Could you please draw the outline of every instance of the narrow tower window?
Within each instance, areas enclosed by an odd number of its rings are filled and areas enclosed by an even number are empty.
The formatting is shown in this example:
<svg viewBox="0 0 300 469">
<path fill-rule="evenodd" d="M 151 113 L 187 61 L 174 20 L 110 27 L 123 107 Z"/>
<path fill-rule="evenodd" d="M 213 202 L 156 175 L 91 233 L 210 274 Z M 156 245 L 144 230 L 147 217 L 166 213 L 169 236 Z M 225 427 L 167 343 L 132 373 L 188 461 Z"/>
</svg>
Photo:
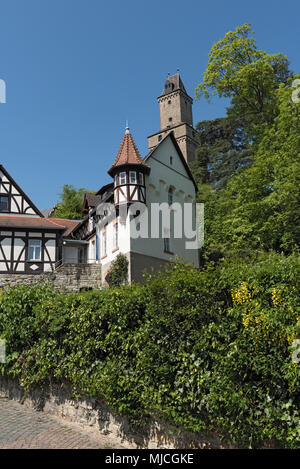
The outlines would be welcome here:
<svg viewBox="0 0 300 469">
<path fill-rule="evenodd" d="M 115 223 L 113 229 L 113 249 L 117 249 L 118 247 L 118 223 Z"/>
<path fill-rule="evenodd" d="M 130 171 L 129 173 L 130 183 L 135 184 L 136 184 L 137 180 L 136 176 L 136 172 L 134 171 Z"/>
<path fill-rule="evenodd" d="M 170 207 L 173 203 L 173 201 L 174 191 L 172 187 L 170 187 L 168 193 L 168 204 Z"/>
<path fill-rule="evenodd" d="M 126 184 L 126 172 L 121 172 L 119 177 L 120 185 L 122 185 Z"/>
<path fill-rule="evenodd" d="M 107 234 L 106 230 L 107 229 L 103 230 L 102 235 L 102 257 L 106 256 L 107 254 Z"/>
<path fill-rule="evenodd" d="M 143 173 L 139 172 L 139 183 L 140 185 L 144 185 L 144 177 Z"/>
</svg>

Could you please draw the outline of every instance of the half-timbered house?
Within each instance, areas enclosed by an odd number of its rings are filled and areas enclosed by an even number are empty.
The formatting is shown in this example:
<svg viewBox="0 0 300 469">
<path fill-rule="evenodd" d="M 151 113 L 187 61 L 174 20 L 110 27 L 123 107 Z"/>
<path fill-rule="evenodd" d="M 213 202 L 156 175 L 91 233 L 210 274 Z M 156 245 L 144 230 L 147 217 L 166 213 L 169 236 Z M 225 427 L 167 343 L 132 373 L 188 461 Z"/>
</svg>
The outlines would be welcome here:
<svg viewBox="0 0 300 469">
<path fill-rule="evenodd" d="M 82 209 L 84 219 L 79 222 L 45 217 L 8 173 L 4 167 L 0 165 L 0 274 L 37 274 L 49 272 L 64 264 L 97 264 L 90 269 L 95 270 L 98 264 L 101 275 L 101 284 L 106 282 L 113 262 L 119 253 L 123 253 L 128 259 L 129 271 L 128 280 L 140 280 L 143 270 L 151 268 L 157 269 L 176 257 L 198 266 L 198 249 L 189 246 L 190 235 L 185 232 L 184 221 L 180 220 L 182 236 L 175 236 L 171 226 L 162 228 L 156 237 L 152 235 L 153 227 L 152 206 L 165 203 L 166 216 L 175 219 L 187 204 L 191 208 L 192 218 L 195 223 L 195 205 L 197 186 L 186 161 L 192 160 L 196 142 L 192 125 L 192 103 L 183 86 L 181 79 L 176 75 L 167 81 L 162 97 L 159 101 L 161 116 L 161 131 L 148 138 L 149 154 L 142 158 L 131 134 L 127 127 L 116 157 L 108 171 L 109 176 L 113 179 L 95 194 L 85 194 Z M 141 235 L 140 220 L 139 215 L 145 212 L 147 217 L 146 224 L 149 233 Z M 129 208 L 138 203 L 139 209 L 133 217 Z"/>
<path fill-rule="evenodd" d="M 0 165 L 0 274 L 30 274 L 34 275 L 54 271 L 57 264 L 62 257 L 63 239 L 68 237 L 69 234 L 78 223 L 70 220 L 64 220 L 45 217 L 2 165 Z"/>
</svg>

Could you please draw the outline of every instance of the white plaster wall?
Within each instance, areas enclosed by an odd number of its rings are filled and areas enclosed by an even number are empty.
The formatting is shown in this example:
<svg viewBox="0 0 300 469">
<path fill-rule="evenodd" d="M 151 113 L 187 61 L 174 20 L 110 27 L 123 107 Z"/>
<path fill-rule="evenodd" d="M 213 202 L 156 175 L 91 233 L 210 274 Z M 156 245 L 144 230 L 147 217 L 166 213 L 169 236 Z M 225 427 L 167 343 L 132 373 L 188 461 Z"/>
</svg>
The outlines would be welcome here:
<svg viewBox="0 0 300 469">
<path fill-rule="evenodd" d="M 167 137 L 153 153 L 151 157 L 146 162 L 151 168 L 150 176 L 146 176 L 146 197 L 148 210 L 149 232 L 150 234 L 151 227 L 150 212 L 152 203 L 157 203 L 168 202 L 168 190 L 171 185 L 174 189 L 173 203 L 180 203 L 183 208 L 183 203 L 194 202 L 196 194 L 194 184 L 190 179 L 171 139 Z M 163 237 L 156 239 L 145 239 L 141 238 L 135 239 L 131 238 L 131 251 L 166 260 L 174 259 L 175 255 L 197 266 L 198 266 L 198 250 L 186 249 L 185 243 L 188 239 L 183 235 L 183 239 L 172 239 L 172 250 L 174 256 L 168 254 L 164 252 L 164 244 Z M 174 158 L 171 166 L 170 162 L 170 156 Z"/>
<path fill-rule="evenodd" d="M 96 236 L 95 236 L 89 240 L 89 244 L 87 250 L 88 248 L 87 255 L 87 262 L 90 263 L 96 263 L 96 257 L 97 257 L 96 253 L 97 247 Z"/>
<path fill-rule="evenodd" d="M 1 241 L 1 245 L 7 261 L 11 259 L 11 247 L 12 239 L 10 238 L 5 238 Z M 3 260 L 2 250 L 1 252 L 0 250 L 0 260 Z"/>
<path fill-rule="evenodd" d="M 25 248 L 24 250 L 25 243 L 22 239 L 16 238 L 14 240 L 14 260 L 18 260 L 20 253 L 21 255 L 19 260 L 21 261 L 25 261 Z M 19 264 L 17 268 L 18 271 L 23 271 L 24 269 L 24 264 Z M 14 269 L 16 266 L 17 262 L 14 263 Z M 22 251 L 22 255 L 21 253 Z"/>
<path fill-rule="evenodd" d="M 19 212 L 19 208 L 16 204 L 14 199 L 12 197 L 11 200 L 11 207 L 10 207 L 12 212 Z"/>
<path fill-rule="evenodd" d="M 99 246 L 100 253 L 99 251 L 99 259 L 101 259 L 101 264 L 104 266 L 114 260 L 119 253 L 127 254 L 130 250 L 130 228 L 128 223 L 124 224 L 119 221 L 118 224 L 118 241 L 119 239 L 118 245 L 119 249 L 115 251 L 113 243 L 113 229 L 114 223 L 113 221 L 108 224 L 106 228 L 107 234 L 107 253 L 106 257 L 103 257 L 102 245 L 103 229 L 100 233 Z"/>
<path fill-rule="evenodd" d="M 56 248 L 56 242 L 53 238 L 52 240 L 47 240 L 45 244 L 49 255 L 52 262 L 55 262 Z M 49 260 L 48 259 L 48 257 L 45 251 L 45 261 Z"/>
</svg>

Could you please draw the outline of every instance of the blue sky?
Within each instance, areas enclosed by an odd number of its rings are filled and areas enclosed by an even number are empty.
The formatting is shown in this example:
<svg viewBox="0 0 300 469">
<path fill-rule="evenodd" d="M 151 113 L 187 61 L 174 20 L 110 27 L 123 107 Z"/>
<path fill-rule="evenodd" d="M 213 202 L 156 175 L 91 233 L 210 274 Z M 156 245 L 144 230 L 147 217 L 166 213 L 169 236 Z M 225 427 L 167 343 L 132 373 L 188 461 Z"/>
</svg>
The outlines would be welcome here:
<svg viewBox="0 0 300 469">
<path fill-rule="evenodd" d="M 1 162 L 40 209 L 54 205 L 64 183 L 95 190 L 110 181 L 107 170 L 115 157 L 124 133 L 126 118 L 142 156 L 147 153 L 147 136 L 159 130 L 159 111 L 156 99 L 161 92 L 168 72 L 175 74 L 178 67 L 187 90 L 193 98 L 195 88 L 201 80 L 206 67 L 211 46 L 227 32 L 244 23 L 252 23 L 258 47 L 271 53 L 283 52 L 288 56 L 293 71 L 300 73 L 300 2 L 293 0 L 211 1 L 193 0 L 164 2 L 155 0 L 148 1 L 138 0 L 0 0 L 0 79 L 5 80 L 7 88 L 7 103 L 0 105 L 0 140 Z M 194 103 L 194 123 L 224 115 L 226 102 L 217 99 L 211 105 L 202 100 Z"/>
</svg>

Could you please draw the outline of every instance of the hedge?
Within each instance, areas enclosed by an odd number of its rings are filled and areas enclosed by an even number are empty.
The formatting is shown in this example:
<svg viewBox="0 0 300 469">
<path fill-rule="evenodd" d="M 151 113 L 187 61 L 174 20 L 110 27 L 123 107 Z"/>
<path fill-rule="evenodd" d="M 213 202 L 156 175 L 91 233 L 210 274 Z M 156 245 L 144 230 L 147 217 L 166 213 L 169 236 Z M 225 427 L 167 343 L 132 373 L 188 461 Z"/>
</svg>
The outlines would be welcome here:
<svg viewBox="0 0 300 469">
<path fill-rule="evenodd" d="M 208 265 L 199 271 L 187 265 L 175 263 L 159 274 L 149 276 L 145 284 L 125 285 L 121 287 L 68 295 L 59 294 L 46 284 L 16 287 L 2 293 L 0 304 L 0 338 L 6 339 L 7 361 L 0 368 L 2 374 L 16 378 L 27 392 L 36 385 L 47 389 L 55 382 L 70 382 L 75 395 L 102 397 L 122 415 L 127 416 L 134 425 L 140 425 L 150 418 L 160 418 L 195 432 L 212 431 L 239 447 L 260 447 L 270 441 L 288 448 L 300 448 L 300 393 L 299 389 L 300 367 L 292 358 L 294 340 L 300 336 L 299 278 L 300 264 L 298 256 L 285 257 L 270 254 L 254 261 L 225 261 Z"/>
</svg>

